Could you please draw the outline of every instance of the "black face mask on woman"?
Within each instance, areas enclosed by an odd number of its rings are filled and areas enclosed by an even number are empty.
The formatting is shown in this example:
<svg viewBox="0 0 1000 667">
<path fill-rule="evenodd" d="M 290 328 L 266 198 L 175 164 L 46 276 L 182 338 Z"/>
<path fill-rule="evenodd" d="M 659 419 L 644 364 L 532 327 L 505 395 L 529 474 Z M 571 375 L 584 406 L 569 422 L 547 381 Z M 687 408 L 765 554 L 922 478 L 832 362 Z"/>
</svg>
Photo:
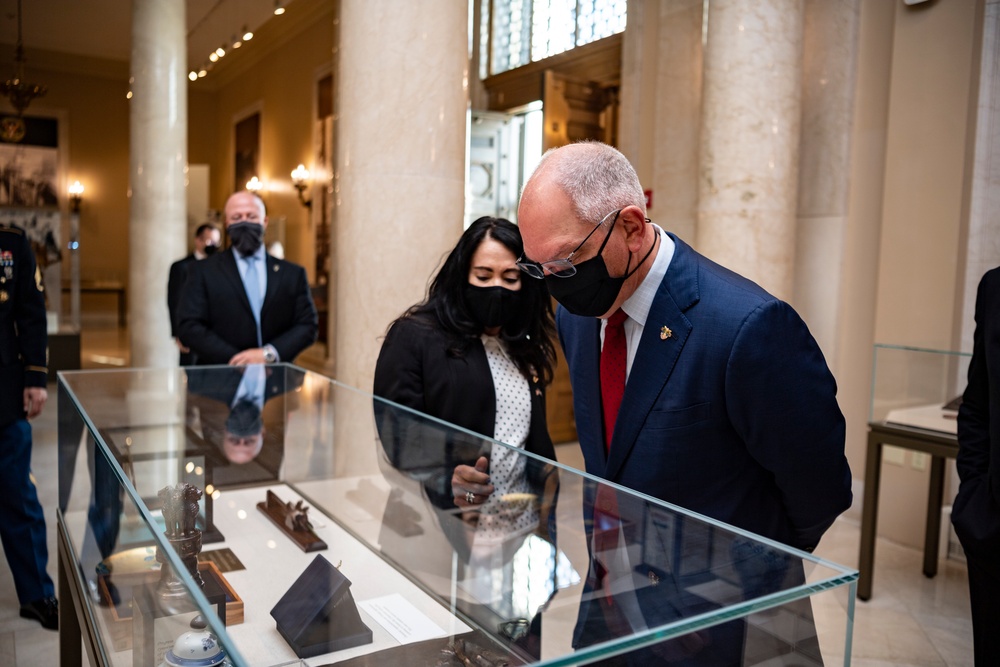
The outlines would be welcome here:
<svg viewBox="0 0 1000 667">
<path fill-rule="evenodd" d="M 467 283 L 464 287 L 466 303 L 474 320 L 485 329 L 501 327 L 511 322 L 521 309 L 521 292 L 505 288 L 500 286 L 482 287 Z"/>
<path fill-rule="evenodd" d="M 650 255 L 656 246 L 659 234 L 654 238 L 654 242 L 647 253 L 634 269 L 629 270 L 632 254 L 630 250 L 625 274 L 619 277 L 610 277 L 602 254 L 614 227 L 613 223 L 600 247 L 596 256 L 575 266 L 577 273 L 568 277 L 559 277 L 551 274 L 544 276 L 550 295 L 571 313 L 582 316 L 598 317 L 608 312 L 616 300 L 625 281 L 634 274 Z"/>
<path fill-rule="evenodd" d="M 232 242 L 232 245 L 241 255 L 246 256 L 256 253 L 262 244 L 264 235 L 264 226 L 258 223 L 244 222 L 240 222 L 227 226 L 227 232 Z"/>
</svg>

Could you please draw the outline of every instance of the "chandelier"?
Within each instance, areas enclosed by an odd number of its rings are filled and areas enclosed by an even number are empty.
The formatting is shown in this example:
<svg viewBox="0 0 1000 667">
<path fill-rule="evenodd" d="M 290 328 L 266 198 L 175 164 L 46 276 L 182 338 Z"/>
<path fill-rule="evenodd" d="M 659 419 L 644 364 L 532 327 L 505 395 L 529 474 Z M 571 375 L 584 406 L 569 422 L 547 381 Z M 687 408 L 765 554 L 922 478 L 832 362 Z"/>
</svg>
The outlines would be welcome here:
<svg viewBox="0 0 1000 667">
<path fill-rule="evenodd" d="M 18 116 L 22 116 L 24 111 L 33 99 L 45 95 L 48 89 L 44 85 L 26 82 L 24 78 L 24 65 L 25 61 L 22 37 L 22 27 L 21 0 L 18 0 L 17 7 L 18 33 L 14 61 L 16 65 L 16 73 L 13 79 L 8 79 L 0 88 L 4 96 L 8 98 L 17 112 Z"/>
</svg>

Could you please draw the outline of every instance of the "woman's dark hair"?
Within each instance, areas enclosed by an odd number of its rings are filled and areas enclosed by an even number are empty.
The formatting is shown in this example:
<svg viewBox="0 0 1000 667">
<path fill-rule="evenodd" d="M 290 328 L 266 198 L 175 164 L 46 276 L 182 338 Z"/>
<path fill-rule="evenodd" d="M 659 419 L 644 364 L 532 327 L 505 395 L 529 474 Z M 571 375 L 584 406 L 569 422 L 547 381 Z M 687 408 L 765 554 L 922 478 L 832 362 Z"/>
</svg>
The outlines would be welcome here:
<svg viewBox="0 0 1000 667">
<path fill-rule="evenodd" d="M 485 238 L 489 237 L 502 244 L 518 259 L 523 254 L 523 243 L 517 226 L 504 218 L 482 217 L 472 223 L 459 240 L 432 281 L 425 300 L 409 309 L 400 319 L 410 317 L 421 319 L 432 315 L 440 327 L 452 336 L 454 342 L 448 347 L 451 354 L 462 356 L 483 332 L 481 324 L 477 323 L 466 303 L 464 287 L 467 283 L 473 255 Z M 523 275 L 521 282 L 521 311 L 501 328 L 499 336 L 516 366 L 527 379 L 537 374 L 547 385 L 552 379 L 555 356 L 554 337 L 555 331 L 551 301 L 545 282 Z"/>
</svg>

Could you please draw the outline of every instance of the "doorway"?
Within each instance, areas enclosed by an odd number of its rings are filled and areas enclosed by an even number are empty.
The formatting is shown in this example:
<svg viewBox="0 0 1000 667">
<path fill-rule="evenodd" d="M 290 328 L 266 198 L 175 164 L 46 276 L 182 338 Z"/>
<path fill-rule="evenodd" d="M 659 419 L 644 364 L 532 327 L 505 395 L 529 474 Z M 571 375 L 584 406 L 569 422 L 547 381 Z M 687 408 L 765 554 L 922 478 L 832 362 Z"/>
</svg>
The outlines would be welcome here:
<svg viewBox="0 0 1000 667">
<path fill-rule="evenodd" d="M 542 98 L 513 109 L 471 112 L 470 140 L 466 213 L 466 226 L 479 217 L 486 215 L 506 218 L 516 223 L 518 197 L 525 182 L 546 150 L 586 139 L 596 139 L 615 146 L 617 137 L 618 85 L 595 82 L 579 76 L 548 69 L 539 71 Z M 577 440 L 569 374 L 561 349 L 557 343 L 557 359 L 553 381 L 547 392 L 547 418 L 550 434 L 555 444 Z M 500 91 L 498 99 L 506 96 Z"/>
</svg>

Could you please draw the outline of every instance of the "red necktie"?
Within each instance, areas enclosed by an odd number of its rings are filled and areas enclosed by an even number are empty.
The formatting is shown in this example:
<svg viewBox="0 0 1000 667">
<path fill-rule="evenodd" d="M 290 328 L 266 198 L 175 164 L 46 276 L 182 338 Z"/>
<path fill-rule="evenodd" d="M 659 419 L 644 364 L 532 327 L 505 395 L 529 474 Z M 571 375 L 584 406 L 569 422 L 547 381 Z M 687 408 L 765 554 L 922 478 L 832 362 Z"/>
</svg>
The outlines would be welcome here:
<svg viewBox="0 0 1000 667">
<path fill-rule="evenodd" d="M 604 341 L 600 359 L 600 378 L 606 452 L 610 451 L 610 445 L 614 431 L 615 423 L 624 392 L 626 382 L 627 348 L 623 323 L 628 317 L 624 311 L 619 309 L 608 318 L 604 334 Z"/>
<path fill-rule="evenodd" d="M 627 349 L 623 324 L 628 317 L 620 308 L 608 318 L 604 333 L 604 340 L 600 360 L 600 379 L 606 453 L 609 452 L 617 416 L 622 400 L 626 383 Z M 607 579 L 609 573 L 602 560 L 610 556 L 618 546 L 618 537 L 620 521 L 615 493 L 610 487 L 600 484 L 595 498 L 594 517 L 594 540 L 596 572 L 604 590 L 605 601 L 609 607 L 613 606 L 610 583 Z"/>
</svg>

